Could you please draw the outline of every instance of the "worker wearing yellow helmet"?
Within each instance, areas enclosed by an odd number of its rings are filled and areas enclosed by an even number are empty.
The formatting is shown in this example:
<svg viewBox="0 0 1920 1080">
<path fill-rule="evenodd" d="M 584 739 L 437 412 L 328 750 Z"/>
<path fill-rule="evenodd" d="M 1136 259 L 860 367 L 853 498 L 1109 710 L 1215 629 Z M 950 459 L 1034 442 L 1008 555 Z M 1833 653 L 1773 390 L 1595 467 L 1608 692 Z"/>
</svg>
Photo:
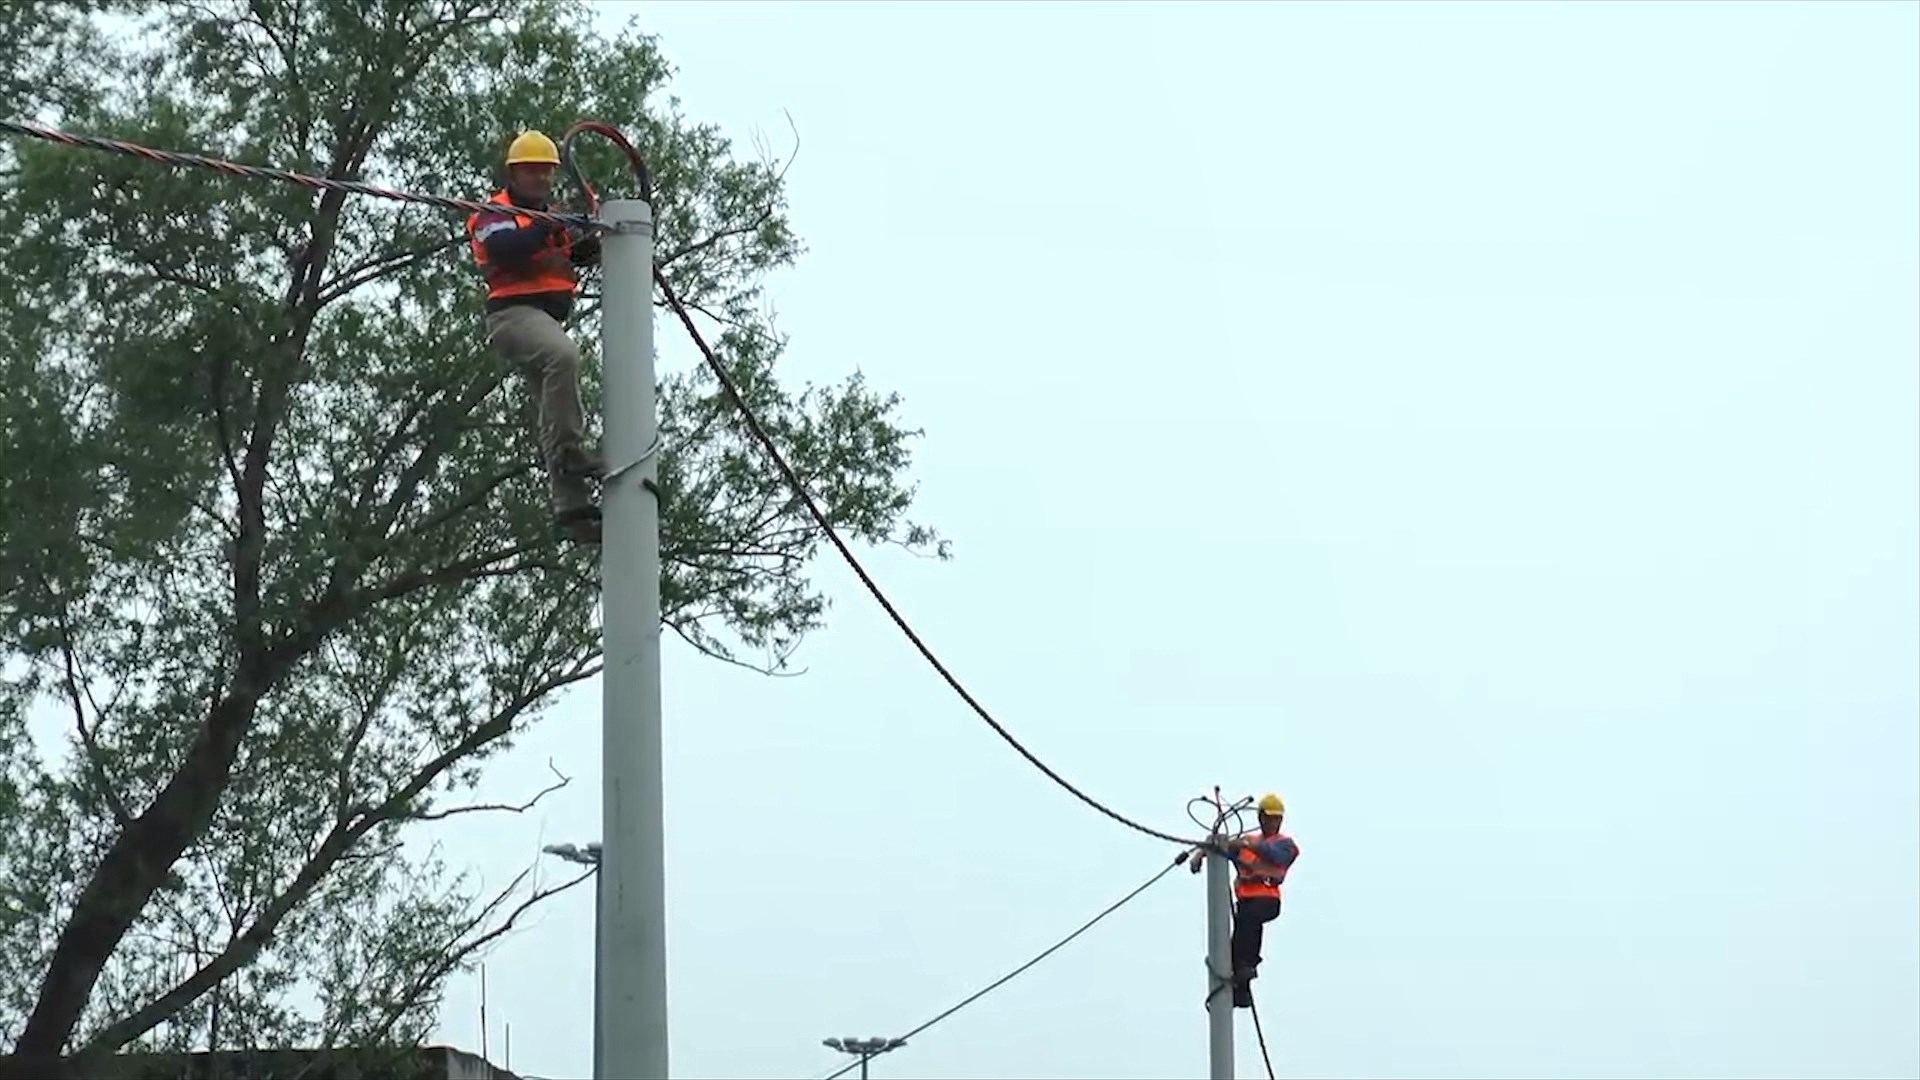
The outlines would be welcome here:
<svg viewBox="0 0 1920 1080">
<path fill-rule="evenodd" d="M 1280 915 L 1282 887 L 1288 872 L 1299 856 L 1299 847 L 1293 839 L 1281 831 L 1286 806 L 1280 796 L 1269 793 L 1258 801 L 1258 829 L 1227 840 L 1222 853 L 1233 860 L 1236 869 L 1234 922 L 1231 943 L 1233 1004 L 1242 1009 L 1252 1005 L 1250 984 L 1260 963 L 1265 924 Z"/>
<path fill-rule="evenodd" d="M 555 174 L 561 162 L 557 145 L 544 133 L 529 130 L 514 137 L 505 154 L 507 185 L 486 200 L 500 209 L 472 215 L 466 222 L 471 252 L 488 288 L 485 321 L 488 344 L 519 373 L 536 405 L 533 432 L 548 476 L 556 522 L 580 543 L 600 542 L 600 513 L 587 482 L 605 476 L 604 460 L 586 445 L 584 412 L 579 391 L 580 350 L 565 330 L 578 291 L 578 268 L 598 262 L 600 238 L 582 229 L 536 220 L 517 210 L 559 210 L 551 201 Z"/>
</svg>

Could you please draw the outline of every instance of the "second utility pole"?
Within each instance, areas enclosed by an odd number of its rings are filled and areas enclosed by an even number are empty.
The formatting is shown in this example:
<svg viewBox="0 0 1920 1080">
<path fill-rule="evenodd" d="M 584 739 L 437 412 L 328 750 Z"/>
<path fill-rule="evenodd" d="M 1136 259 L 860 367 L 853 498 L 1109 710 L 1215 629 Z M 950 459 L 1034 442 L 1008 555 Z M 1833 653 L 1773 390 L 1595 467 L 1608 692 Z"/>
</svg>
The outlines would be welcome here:
<svg viewBox="0 0 1920 1080">
<path fill-rule="evenodd" d="M 1230 870 L 1225 857 L 1210 851 L 1205 853 L 1208 945 L 1208 993 L 1210 1080 L 1234 1080 L 1234 1002 L 1230 983 L 1233 973 L 1231 951 L 1233 904 Z M 1225 840 L 1217 830 L 1210 839 L 1217 844 Z"/>
<path fill-rule="evenodd" d="M 603 910 L 596 962 L 601 991 L 596 1010 L 597 1080 L 668 1080 L 668 1052 L 661 707 L 659 506 L 657 500 L 658 453 L 653 328 L 654 215 L 643 200 L 616 200 L 604 205 L 602 347 L 604 370 L 604 446 L 609 472 L 602 484 L 603 540 L 601 547 L 603 651 L 603 846 L 596 884 Z"/>
</svg>

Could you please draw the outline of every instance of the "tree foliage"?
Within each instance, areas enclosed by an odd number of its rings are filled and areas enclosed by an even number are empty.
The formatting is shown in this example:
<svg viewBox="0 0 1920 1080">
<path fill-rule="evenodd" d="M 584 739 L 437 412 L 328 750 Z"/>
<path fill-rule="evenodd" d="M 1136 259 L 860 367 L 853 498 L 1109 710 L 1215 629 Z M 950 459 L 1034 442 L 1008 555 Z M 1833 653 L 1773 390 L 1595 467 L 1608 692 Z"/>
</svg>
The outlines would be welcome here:
<svg viewBox="0 0 1920 1080">
<path fill-rule="evenodd" d="M 432 208 L 325 193 L 40 143 L 0 146 L 0 233 L 12 245 L 0 297 L 0 727 L 0 1030 L 22 1055 L 154 1047 L 402 1043 L 425 1034 L 444 977 L 530 898 L 476 896 L 436 858 L 402 843 L 417 823 L 474 811 L 456 798 L 562 688 L 598 672 L 594 563 L 552 533 L 520 384 L 486 350 L 459 220 Z M 659 254 L 677 290 L 706 314 L 731 373 L 840 528 L 861 540 L 944 549 L 908 518 L 911 433 L 896 421 L 897 402 L 859 381 L 791 391 L 775 377 L 781 342 L 760 307 L 761 276 L 796 259 L 778 163 L 740 158 L 726 139 L 661 98 L 670 73 L 652 38 L 595 34 L 583 6 L 551 0 L 257 0 L 139 6 L 95 1 L 0 8 L 0 22 L 48 45 L 0 61 L 0 78 L 33 113 L 69 129 L 412 190 L 480 197 L 495 186 L 503 142 L 523 125 L 558 132 L 582 117 L 615 123 L 648 153 L 655 179 Z M 702 371 L 662 379 L 663 620 L 713 656 L 769 652 L 777 665 L 825 611 L 805 571 L 820 536 Z M 581 161 L 604 189 L 621 185 L 618 157 L 589 145 Z M 591 305 L 576 330 L 588 357 L 587 404 L 597 412 Z M 141 33 L 109 38 L 105 17 L 137 20 Z"/>
</svg>

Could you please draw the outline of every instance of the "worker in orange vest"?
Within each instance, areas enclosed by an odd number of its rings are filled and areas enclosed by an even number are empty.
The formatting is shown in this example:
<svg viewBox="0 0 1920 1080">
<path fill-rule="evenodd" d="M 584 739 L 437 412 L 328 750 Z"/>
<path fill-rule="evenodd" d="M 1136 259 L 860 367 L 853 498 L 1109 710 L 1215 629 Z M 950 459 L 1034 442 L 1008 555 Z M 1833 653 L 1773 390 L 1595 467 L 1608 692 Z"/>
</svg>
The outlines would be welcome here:
<svg viewBox="0 0 1920 1080">
<path fill-rule="evenodd" d="M 565 329 L 577 296 L 579 267 L 595 264 L 600 256 L 600 239 L 585 229 L 538 221 L 517 210 L 559 210 L 550 203 L 556 171 L 561 162 L 557 145 L 546 134 L 529 130 L 513 139 L 506 153 L 507 186 L 486 200 L 500 209 L 471 215 L 466 223 L 471 252 L 488 288 L 485 321 L 488 345 L 521 374 L 534 405 L 533 432 L 548 476 L 556 523 L 580 543 L 598 544 L 601 534 L 600 512 L 587 482 L 605 477 L 604 459 L 585 445 L 585 424 L 579 389 L 580 352 Z"/>
<path fill-rule="evenodd" d="M 1258 829 L 1227 840 L 1216 852 L 1233 861 L 1236 870 L 1235 905 L 1231 945 L 1233 1005 L 1239 1009 L 1252 1006 L 1250 983 L 1260 963 L 1265 924 L 1280 915 L 1282 887 L 1288 872 L 1300 854 L 1296 841 L 1280 831 L 1286 807 L 1279 795 L 1269 793 L 1258 802 Z M 1196 853 L 1189 866 L 1196 874 L 1202 864 L 1201 853 Z"/>
</svg>

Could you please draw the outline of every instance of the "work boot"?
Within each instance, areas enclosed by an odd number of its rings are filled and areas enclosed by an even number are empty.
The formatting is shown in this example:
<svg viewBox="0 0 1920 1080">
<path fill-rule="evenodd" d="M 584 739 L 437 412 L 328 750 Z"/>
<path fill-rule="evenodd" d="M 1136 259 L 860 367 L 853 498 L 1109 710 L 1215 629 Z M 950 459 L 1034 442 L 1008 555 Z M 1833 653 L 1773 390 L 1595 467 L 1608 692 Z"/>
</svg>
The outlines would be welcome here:
<svg viewBox="0 0 1920 1080">
<path fill-rule="evenodd" d="M 557 526 L 571 539 L 584 545 L 599 546 L 602 541 L 602 516 L 599 508 L 590 504 L 565 510 L 556 511 L 554 520 Z"/>
<path fill-rule="evenodd" d="M 1252 1003 L 1250 984 L 1256 973 L 1255 965 L 1242 964 L 1235 967 L 1232 977 L 1233 1003 L 1235 1008 L 1250 1008 Z"/>
<path fill-rule="evenodd" d="M 574 445 L 560 452 L 558 465 L 559 471 L 569 477 L 598 480 L 604 479 L 607 470 L 604 457 L 597 452 L 589 451 Z"/>
</svg>

